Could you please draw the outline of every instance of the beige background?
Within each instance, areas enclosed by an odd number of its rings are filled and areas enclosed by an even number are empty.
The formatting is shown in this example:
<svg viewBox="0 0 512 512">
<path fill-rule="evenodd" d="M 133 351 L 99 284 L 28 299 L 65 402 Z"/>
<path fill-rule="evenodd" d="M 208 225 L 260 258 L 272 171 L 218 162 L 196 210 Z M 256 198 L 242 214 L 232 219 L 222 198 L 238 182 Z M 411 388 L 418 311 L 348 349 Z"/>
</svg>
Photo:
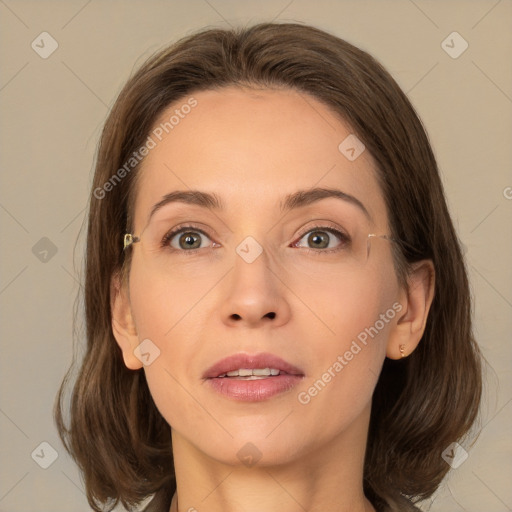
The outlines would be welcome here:
<svg viewBox="0 0 512 512">
<path fill-rule="evenodd" d="M 275 20 L 308 22 L 349 40 L 377 57 L 397 79 L 423 119 L 438 159 L 452 215 L 466 251 L 475 301 L 476 335 L 489 364 L 481 435 L 463 465 L 452 471 L 434 498 L 423 503 L 424 510 L 451 512 L 463 511 L 492 512 L 512 510 L 511 428 L 512 232 L 512 59 L 512 1 L 336 1 L 275 0 L 249 2 L 222 0 L 163 1 L 44 1 L 0 0 L 1 57 L 0 61 L 1 157 L 0 221 L 1 231 L 0 304 L 2 339 L 0 397 L 0 512 L 89 511 L 79 474 L 58 440 L 51 415 L 55 392 L 72 356 L 72 304 L 80 285 L 81 237 L 74 262 L 72 253 L 83 223 L 96 143 L 109 108 L 133 68 L 158 47 L 206 25 L 224 27 L 241 23 Z M 455 30 L 470 44 L 467 50 L 455 60 L 442 49 L 441 42 Z M 58 42 L 58 49 L 45 60 L 30 45 L 45 30 Z M 59 455 L 51 466 L 43 470 L 34 460 L 50 462 L 51 449 L 38 446 L 45 440 Z"/>
</svg>

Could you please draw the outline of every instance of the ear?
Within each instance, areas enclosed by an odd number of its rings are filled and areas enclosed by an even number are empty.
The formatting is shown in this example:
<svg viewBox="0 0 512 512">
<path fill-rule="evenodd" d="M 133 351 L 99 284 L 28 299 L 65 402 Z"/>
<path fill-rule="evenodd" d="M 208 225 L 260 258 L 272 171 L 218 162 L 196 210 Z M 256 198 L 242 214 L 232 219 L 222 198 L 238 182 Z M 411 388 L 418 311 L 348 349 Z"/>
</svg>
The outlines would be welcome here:
<svg viewBox="0 0 512 512">
<path fill-rule="evenodd" d="M 425 329 L 428 315 L 434 295 L 435 285 L 435 270 L 431 260 L 423 260 L 414 264 L 408 279 L 408 290 L 402 288 L 399 302 L 402 306 L 399 319 L 390 334 L 386 354 L 389 359 L 398 359 L 410 355 L 416 348 L 420 341 Z"/>
<path fill-rule="evenodd" d="M 110 290 L 111 296 L 111 306 L 112 316 L 111 321 L 113 334 L 118 344 L 122 351 L 125 364 L 129 369 L 136 370 L 141 368 L 143 364 L 134 354 L 134 350 L 140 343 L 131 310 L 127 283 L 118 273 L 112 277 Z"/>
</svg>

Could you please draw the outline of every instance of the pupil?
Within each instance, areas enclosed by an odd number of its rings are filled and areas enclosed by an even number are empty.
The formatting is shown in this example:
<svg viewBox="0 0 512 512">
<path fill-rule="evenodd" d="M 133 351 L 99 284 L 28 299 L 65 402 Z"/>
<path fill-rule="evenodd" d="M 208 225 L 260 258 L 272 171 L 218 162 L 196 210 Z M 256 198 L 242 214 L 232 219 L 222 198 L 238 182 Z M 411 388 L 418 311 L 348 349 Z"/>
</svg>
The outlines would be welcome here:
<svg viewBox="0 0 512 512">
<path fill-rule="evenodd" d="M 318 243 L 320 243 L 321 244 L 321 248 L 323 248 L 327 247 L 329 242 L 326 233 L 320 232 L 316 232 L 318 233 L 322 233 L 322 235 L 314 234 L 316 235 L 310 235 L 309 240 L 311 242 L 317 246 L 317 248 L 319 247 Z M 322 239 L 324 243 L 322 244 Z"/>
<path fill-rule="evenodd" d="M 201 244 L 200 243 L 199 237 L 196 237 L 192 234 L 188 233 L 184 233 L 180 238 L 180 242 L 183 241 L 186 247 L 190 248 L 194 246 L 195 238 L 199 241 L 199 245 Z M 179 244 L 183 247 L 182 243 Z"/>
</svg>

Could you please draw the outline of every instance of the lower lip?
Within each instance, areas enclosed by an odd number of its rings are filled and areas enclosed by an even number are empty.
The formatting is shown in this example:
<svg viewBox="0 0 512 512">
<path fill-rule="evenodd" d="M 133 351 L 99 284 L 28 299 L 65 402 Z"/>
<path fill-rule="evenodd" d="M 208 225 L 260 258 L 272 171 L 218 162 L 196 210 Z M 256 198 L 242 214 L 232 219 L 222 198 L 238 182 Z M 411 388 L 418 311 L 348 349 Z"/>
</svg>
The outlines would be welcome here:
<svg viewBox="0 0 512 512">
<path fill-rule="evenodd" d="M 214 390 L 228 397 L 238 401 L 245 401 L 252 402 L 263 401 L 281 393 L 287 392 L 297 385 L 303 379 L 302 375 L 283 374 L 281 375 L 255 380 L 245 380 L 233 378 L 210 378 L 206 380 Z"/>
</svg>

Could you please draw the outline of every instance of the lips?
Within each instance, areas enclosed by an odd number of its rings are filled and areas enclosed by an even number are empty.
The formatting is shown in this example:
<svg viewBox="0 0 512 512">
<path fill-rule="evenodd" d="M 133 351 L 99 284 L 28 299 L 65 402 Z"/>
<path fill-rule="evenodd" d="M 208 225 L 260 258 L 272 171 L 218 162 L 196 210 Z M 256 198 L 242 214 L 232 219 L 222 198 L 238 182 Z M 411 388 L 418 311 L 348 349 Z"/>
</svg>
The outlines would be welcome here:
<svg viewBox="0 0 512 512">
<path fill-rule="evenodd" d="M 279 357 L 269 353 L 253 354 L 238 353 L 221 360 L 206 371 L 203 377 L 207 387 L 225 398 L 239 402 L 262 402 L 288 393 L 302 381 L 304 374 L 301 369 L 285 361 Z M 259 369 L 268 371 L 262 372 L 255 372 Z M 231 372 L 233 376 L 226 375 Z"/>
<path fill-rule="evenodd" d="M 253 354 L 239 353 L 225 358 L 217 362 L 206 371 L 202 378 L 209 379 L 216 378 L 229 372 L 241 369 L 262 369 L 269 368 L 279 370 L 281 376 L 284 374 L 299 376 L 305 375 L 302 370 L 287 362 L 275 355 L 268 353 Z"/>
</svg>

